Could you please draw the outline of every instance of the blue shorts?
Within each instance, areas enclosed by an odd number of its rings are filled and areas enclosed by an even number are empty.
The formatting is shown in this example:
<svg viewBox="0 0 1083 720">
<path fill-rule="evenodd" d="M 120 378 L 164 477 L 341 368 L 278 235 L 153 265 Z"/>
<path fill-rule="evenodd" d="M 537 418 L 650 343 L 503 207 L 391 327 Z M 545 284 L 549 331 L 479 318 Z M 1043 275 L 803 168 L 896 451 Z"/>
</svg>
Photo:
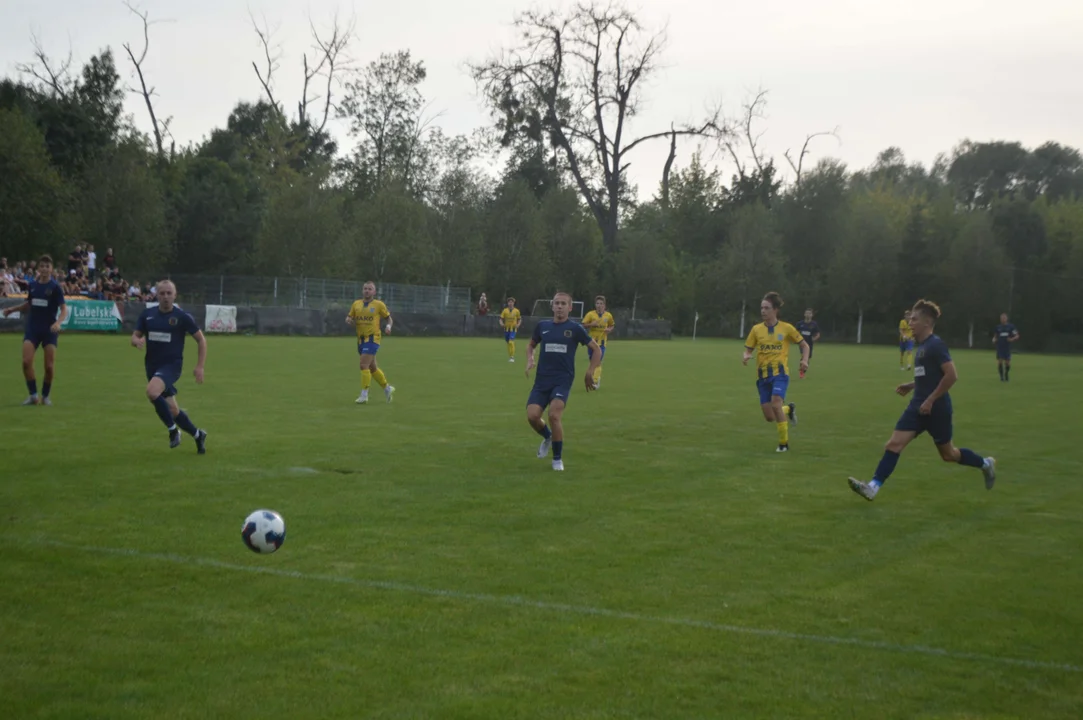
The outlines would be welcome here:
<svg viewBox="0 0 1083 720">
<path fill-rule="evenodd" d="M 996 358 L 999 360 L 1011 361 L 1011 350 L 1010 345 L 1009 347 L 1003 348 L 998 347 L 996 350 Z"/>
<path fill-rule="evenodd" d="M 547 385 L 539 386 L 535 384 L 531 391 L 527 402 L 527 406 L 534 405 L 539 405 L 544 409 L 554 400 L 562 400 L 566 406 L 570 393 L 571 385 Z"/>
<path fill-rule="evenodd" d="M 908 352 L 913 350 L 914 346 L 914 340 L 907 340 L 899 342 L 899 347 L 901 352 Z"/>
<path fill-rule="evenodd" d="M 504 338 L 507 343 L 514 340 L 516 336 L 516 330 L 504 330 Z"/>
<path fill-rule="evenodd" d="M 35 350 L 40 346 L 54 345 L 54 347 L 58 345 L 58 334 L 51 332 L 49 328 L 37 329 L 27 328 L 24 334 L 24 340 L 33 343 Z"/>
<path fill-rule="evenodd" d="M 784 400 L 788 388 L 789 376 L 785 375 L 778 375 L 768 378 L 762 378 L 757 381 L 757 386 L 759 393 L 761 404 L 770 404 L 772 400 L 772 396 L 778 396 Z"/>
<path fill-rule="evenodd" d="M 603 361 L 606 351 L 606 346 L 602 344 L 601 349 L 601 356 Z M 593 355 L 593 351 L 589 346 L 587 349 L 588 359 L 591 359 Z"/>
<path fill-rule="evenodd" d="M 146 366 L 146 373 L 148 382 L 155 377 L 159 378 L 165 383 L 164 397 L 176 396 L 177 392 L 175 384 L 180 378 L 182 371 L 182 365 L 178 363 L 155 368 Z"/>
<path fill-rule="evenodd" d="M 942 399 L 935 403 L 930 415 L 921 415 L 919 411 L 920 403 L 912 402 L 903 413 L 895 426 L 895 430 L 914 432 L 918 435 L 927 432 L 937 445 L 943 445 L 951 442 L 953 435 L 953 416 L 951 402 L 946 403 Z"/>
<path fill-rule="evenodd" d="M 358 344 L 358 351 L 360 355 L 375 355 L 380 347 L 379 343 L 372 341 L 365 341 Z"/>
</svg>

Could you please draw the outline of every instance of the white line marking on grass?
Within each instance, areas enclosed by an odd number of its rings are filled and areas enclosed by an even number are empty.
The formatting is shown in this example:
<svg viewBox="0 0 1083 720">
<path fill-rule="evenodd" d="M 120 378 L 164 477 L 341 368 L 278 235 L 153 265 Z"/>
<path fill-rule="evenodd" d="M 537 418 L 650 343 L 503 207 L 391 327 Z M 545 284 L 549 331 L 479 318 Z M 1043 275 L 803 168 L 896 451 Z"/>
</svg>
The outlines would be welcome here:
<svg viewBox="0 0 1083 720">
<path fill-rule="evenodd" d="M 39 539 L 15 542 L 19 544 L 59 548 L 97 554 L 161 561 L 184 565 L 259 574 L 299 580 L 323 582 L 504 606 L 526 608 L 551 612 L 701 629 L 725 633 L 852 647 L 904 654 L 912 654 L 1045 670 L 1056 670 L 1073 673 L 1083 673 L 1083 666 L 1072 664 L 957 651 L 927 646 L 902 644 L 840 636 L 820 635 L 725 624 L 687 618 L 658 616 L 604 608 L 535 600 L 518 596 L 485 594 L 439 589 L 388 581 L 367 580 L 341 576 L 308 573 L 271 567 L 242 565 L 211 559 L 170 554 L 145 552 L 131 549 L 88 546 Z"/>
</svg>

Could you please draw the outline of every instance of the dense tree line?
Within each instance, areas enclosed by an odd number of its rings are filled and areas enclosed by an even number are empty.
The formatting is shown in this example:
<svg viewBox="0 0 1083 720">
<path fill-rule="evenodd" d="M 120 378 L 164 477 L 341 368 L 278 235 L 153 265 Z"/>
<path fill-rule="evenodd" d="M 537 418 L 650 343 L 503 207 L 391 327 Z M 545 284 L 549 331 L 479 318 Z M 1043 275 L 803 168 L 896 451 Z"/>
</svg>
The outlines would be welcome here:
<svg viewBox="0 0 1083 720">
<path fill-rule="evenodd" d="M 189 147 L 170 147 L 167 123 L 154 119 L 154 135 L 142 135 L 122 110 L 124 94 L 113 52 L 104 49 L 75 73 L 44 69 L 0 82 L 0 255 L 26 260 L 45 250 L 64 257 L 76 241 L 115 248 L 129 271 L 361 278 L 421 284 L 468 286 L 494 300 L 511 293 L 528 303 L 561 287 L 581 298 L 603 291 L 612 305 L 671 320 L 678 332 L 689 333 L 698 314 L 698 333 L 736 335 L 766 289 L 782 291 L 790 318 L 814 305 L 828 336 L 854 340 L 860 323 L 865 341 L 890 341 L 901 310 L 921 295 L 939 300 L 946 311 L 945 333 L 986 343 L 986 331 L 1009 307 L 1029 349 L 1083 349 L 1083 155 L 1053 141 L 1029 150 L 1016 142 L 962 142 L 926 168 L 890 146 L 867 168 L 853 170 L 830 158 L 812 163 L 808 141 L 796 158 L 787 153 L 790 182 L 755 143 L 762 94 L 732 123 L 715 113 L 696 124 L 633 136 L 626 132 L 644 78 L 654 70 L 658 45 L 625 10 L 584 6 L 565 14 L 520 15 L 523 44 L 471 67 L 496 122 L 470 136 L 447 136 L 426 112 L 424 63 L 407 51 L 383 55 L 367 65 L 334 75 L 335 54 L 345 47 L 338 27 L 304 83 L 326 77 L 328 94 L 289 113 L 275 100 L 270 52 L 260 100 L 239 102 L 222 126 Z M 655 188 L 630 188 L 625 175 L 629 156 L 641 142 L 668 142 L 672 151 Z M 725 178 L 704 156 L 718 148 L 729 152 L 737 171 Z M 329 116 L 348 126 L 351 148 L 339 148 L 326 130 Z M 485 171 L 499 155 L 500 172 Z"/>
</svg>

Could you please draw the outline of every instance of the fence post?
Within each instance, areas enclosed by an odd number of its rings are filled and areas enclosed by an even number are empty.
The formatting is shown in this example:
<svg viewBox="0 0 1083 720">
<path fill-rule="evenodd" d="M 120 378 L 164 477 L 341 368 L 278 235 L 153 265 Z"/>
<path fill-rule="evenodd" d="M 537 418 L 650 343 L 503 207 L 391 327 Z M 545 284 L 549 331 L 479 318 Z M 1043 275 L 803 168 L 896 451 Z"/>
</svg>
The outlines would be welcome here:
<svg viewBox="0 0 1083 720">
<path fill-rule="evenodd" d="M 223 304 L 224 282 L 224 276 L 220 275 L 219 299 L 219 305 Z"/>
<path fill-rule="evenodd" d="M 273 296 L 275 300 L 276 301 L 277 301 L 278 293 L 278 280 L 277 275 L 274 279 L 274 285 Z"/>
</svg>

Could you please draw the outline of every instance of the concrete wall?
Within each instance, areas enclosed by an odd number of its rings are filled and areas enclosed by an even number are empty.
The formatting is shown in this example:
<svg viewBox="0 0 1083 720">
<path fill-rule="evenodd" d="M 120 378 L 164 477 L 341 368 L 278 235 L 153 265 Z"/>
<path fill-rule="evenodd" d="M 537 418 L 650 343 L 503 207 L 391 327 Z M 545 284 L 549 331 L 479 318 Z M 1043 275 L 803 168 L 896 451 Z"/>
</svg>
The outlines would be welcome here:
<svg viewBox="0 0 1083 720">
<path fill-rule="evenodd" d="M 353 327 L 345 323 L 346 308 L 306 309 L 279 307 L 237 307 L 237 334 L 283 335 L 292 336 L 349 336 L 354 334 Z M 471 315 L 412 313 L 393 313 L 395 336 L 498 337 L 503 332 L 496 315 L 481 317 Z M 670 322 L 660 320 L 627 320 L 618 322 L 612 336 L 616 339 L 670 339 L 672 335 Z M 122 332 L 131 334 L 145 305 L 141 303 L 124 304 Z M 182 304 L 183 309 L 191 313 L 201 328 L 204 324 L 206 312 L 203 305 Z M 23 332 L 23 320 L 0 319 L 0 332 Z M 519 338 L 528 338 L 540 318 L 525 317 L 519 332 Z M 0 299 L 0 308 L 21 304 L 21 299 Z"/>
</svg>

